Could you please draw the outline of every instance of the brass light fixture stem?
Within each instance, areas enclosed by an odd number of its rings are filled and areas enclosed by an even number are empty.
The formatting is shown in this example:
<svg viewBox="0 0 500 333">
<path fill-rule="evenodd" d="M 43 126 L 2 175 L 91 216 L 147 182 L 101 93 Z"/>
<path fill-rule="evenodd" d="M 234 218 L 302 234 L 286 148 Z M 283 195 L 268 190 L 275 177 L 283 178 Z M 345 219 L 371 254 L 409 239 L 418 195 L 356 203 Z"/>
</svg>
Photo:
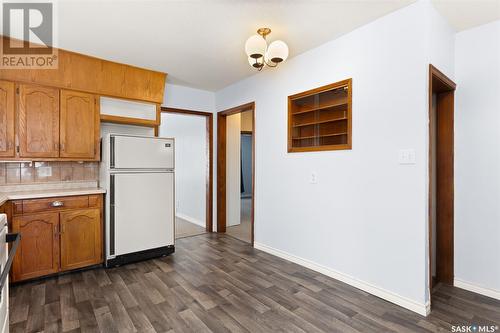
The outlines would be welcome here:
<svg viewBox="0 0 500 333">
<path fill-rule="evenodd" d="M 271 29 L 269 28 L 263 27 L 265 28 L 259 28 L 257 31 L 258 34 L 261 35 L 264 40 L 266 40 L 267 34 L 268 36 L 271 32 Z M 270 67 L 277 67 L 278 64 L 277 63 L 273 65 L 269 64 L 265 59 L 265 54 L 263 57 L 263 65 L 265 64 Z M 260 71 L 265 66 L 263 66 L 258 70 Z"/>
<path fill-rule="evenodd" d="M 257 33 L 263 37 L 265 39 L 267 38 L 265 37 L 271 33 L 271 29 L 269 28 L 259 28 L 257 31 Z"/>
</svg>

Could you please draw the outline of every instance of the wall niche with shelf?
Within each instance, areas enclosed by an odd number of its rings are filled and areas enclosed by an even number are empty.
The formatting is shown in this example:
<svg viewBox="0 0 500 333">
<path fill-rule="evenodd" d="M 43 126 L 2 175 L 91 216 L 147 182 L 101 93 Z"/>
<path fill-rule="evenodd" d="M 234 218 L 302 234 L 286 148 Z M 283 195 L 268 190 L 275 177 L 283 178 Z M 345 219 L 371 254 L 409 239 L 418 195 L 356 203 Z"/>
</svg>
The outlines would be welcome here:
<svg viewBox="0 0 500 333">
<path fill-rule="evenodd" d="M 352 145 L 352 119 L 351 115 L 352 101 L 352 79 L 347 79 L 342 81 L 296 94 L 288 97 L 288 152 L 300 152 L 334 150 L 342 150 L 351 149 Z"/>
</svg>

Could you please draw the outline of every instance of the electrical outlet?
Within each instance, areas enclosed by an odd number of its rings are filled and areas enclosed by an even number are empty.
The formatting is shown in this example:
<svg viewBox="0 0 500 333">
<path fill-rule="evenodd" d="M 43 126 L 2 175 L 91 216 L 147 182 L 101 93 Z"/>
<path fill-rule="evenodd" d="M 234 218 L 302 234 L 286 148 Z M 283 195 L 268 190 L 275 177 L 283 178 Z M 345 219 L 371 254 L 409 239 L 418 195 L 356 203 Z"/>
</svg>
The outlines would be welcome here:
<svg viewBox="0 0 500 333">
<path fill-rule="evenodd" d="M 416 154 L 414 149 L 400 149 L 399 151 L 398 160 L 399 164 L 405 165 L 409 165 L 416 164 Z"/>
<path fill-rule="evenodd" d="M 310 177 L 310 181 L 309 179 L 310 184 L 317 184 L 318 180 L 318 176 L 316 172 L 311 172 Z"/>
<path fill-rule="evenodd" d="M 49 167 L 39 167 L 38 170 L 38 176 L 41 177 L 51 177 L 52 175 L 52 167 L 48 166 Z"/>
</svg>

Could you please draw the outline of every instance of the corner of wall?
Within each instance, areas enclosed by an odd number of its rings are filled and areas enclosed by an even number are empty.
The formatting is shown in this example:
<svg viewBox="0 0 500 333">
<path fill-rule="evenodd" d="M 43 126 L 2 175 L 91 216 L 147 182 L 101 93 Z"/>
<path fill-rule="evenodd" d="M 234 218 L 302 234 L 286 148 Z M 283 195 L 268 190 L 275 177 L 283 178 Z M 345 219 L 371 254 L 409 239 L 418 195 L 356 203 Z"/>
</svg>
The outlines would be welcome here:
<svg viewBox="0 0 500 333">
<path fill-rule="evenodd" d="M 169 83 L 167 82 L 165 86 L 163 105 L 161 106 L 207 112 L 215 112 L 215 92 Z"/>
</svg>

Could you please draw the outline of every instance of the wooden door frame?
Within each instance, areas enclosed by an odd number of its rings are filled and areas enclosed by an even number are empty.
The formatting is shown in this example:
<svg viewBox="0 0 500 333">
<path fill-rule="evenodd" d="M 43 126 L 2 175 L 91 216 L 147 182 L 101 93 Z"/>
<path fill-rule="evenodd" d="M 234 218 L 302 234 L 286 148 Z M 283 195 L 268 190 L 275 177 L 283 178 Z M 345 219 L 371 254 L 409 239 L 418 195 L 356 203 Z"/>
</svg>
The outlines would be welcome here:
<svg viewBox="0 0 500 333">
<path fill-rule="evenodd" d="M 428 230 L 429 280 L 428 284 L 430 296 L 432 294 L 433 280 L 432 272 L 433 262 L 433 236 L 432 232 L 433 226 L 432 216 L 433 202 L 432 180 L 436 177 L 433 168 L 432 141 L 434 142 L 433 132 L 432 128 L 437 125 L 437 112 L 444 109 L 439 109 L 440 105 L 445 108 L 443 112 L 449 112 L 448 121 L 451 122 L 451 131 L 450 135 L 451 155 L 451 179 L 454 180 L 454 165 L 453 161 L 454 149 L 453 135 L 454 115 L 454 93 L 456 88 L 456 84 L 430 63 L 429 68 L 429 111 L 429 146 L 428 150 L 429 158 L 429 169 L 428 188 L 429 192 L 428 211 Z M 454 234 L 452 231 L 450 243 L 446 245 L 452 259 L 450 263 L 449 271 L 443 276 L 447 283 L 453 283 L 454 260 Z M 445 105 L 438 101 L 436 108 L 436 120 L 433 116 L 432 110 L 433 104 L 433 93 L 443 96 L 448 99 Z M 453 196 L 454 188 L 452 180 L 449 190 L 450 192 L 451 207 L 455 206 Z M 453 209 L 451 209 L 450 229 L 454 231 L 454 222 Z M 436 248 L 439 248 L 438 243 L 438 239 L 436 242 Z"/>
<path fill-rule="evenodd" d="M 166 107 L 162 107 L 159 109 L 161 113 L 180 114 L 196 116 L 204 116 L 206 119 L 207 147 L 206 151 L 207 163 L 206 169 L 207 173 L 206 178 L 206 232 L 213 232 L 213 113 L 200 111 Z M 158 135 L 158 131 L 154 134 Z"/>
<path fill-rule="evenodd" d="M 217 232 L 222 233 L 226 233 L 226 149 L 226 121 L 227 116 L 244 112 L 252 111 L 252 183 L 251 226 L 251 245 L 254 246 L 254 221 L 255 199 L 255 102 L 252 102 L 221 111 L 217 113 Z"/>
</svg>

